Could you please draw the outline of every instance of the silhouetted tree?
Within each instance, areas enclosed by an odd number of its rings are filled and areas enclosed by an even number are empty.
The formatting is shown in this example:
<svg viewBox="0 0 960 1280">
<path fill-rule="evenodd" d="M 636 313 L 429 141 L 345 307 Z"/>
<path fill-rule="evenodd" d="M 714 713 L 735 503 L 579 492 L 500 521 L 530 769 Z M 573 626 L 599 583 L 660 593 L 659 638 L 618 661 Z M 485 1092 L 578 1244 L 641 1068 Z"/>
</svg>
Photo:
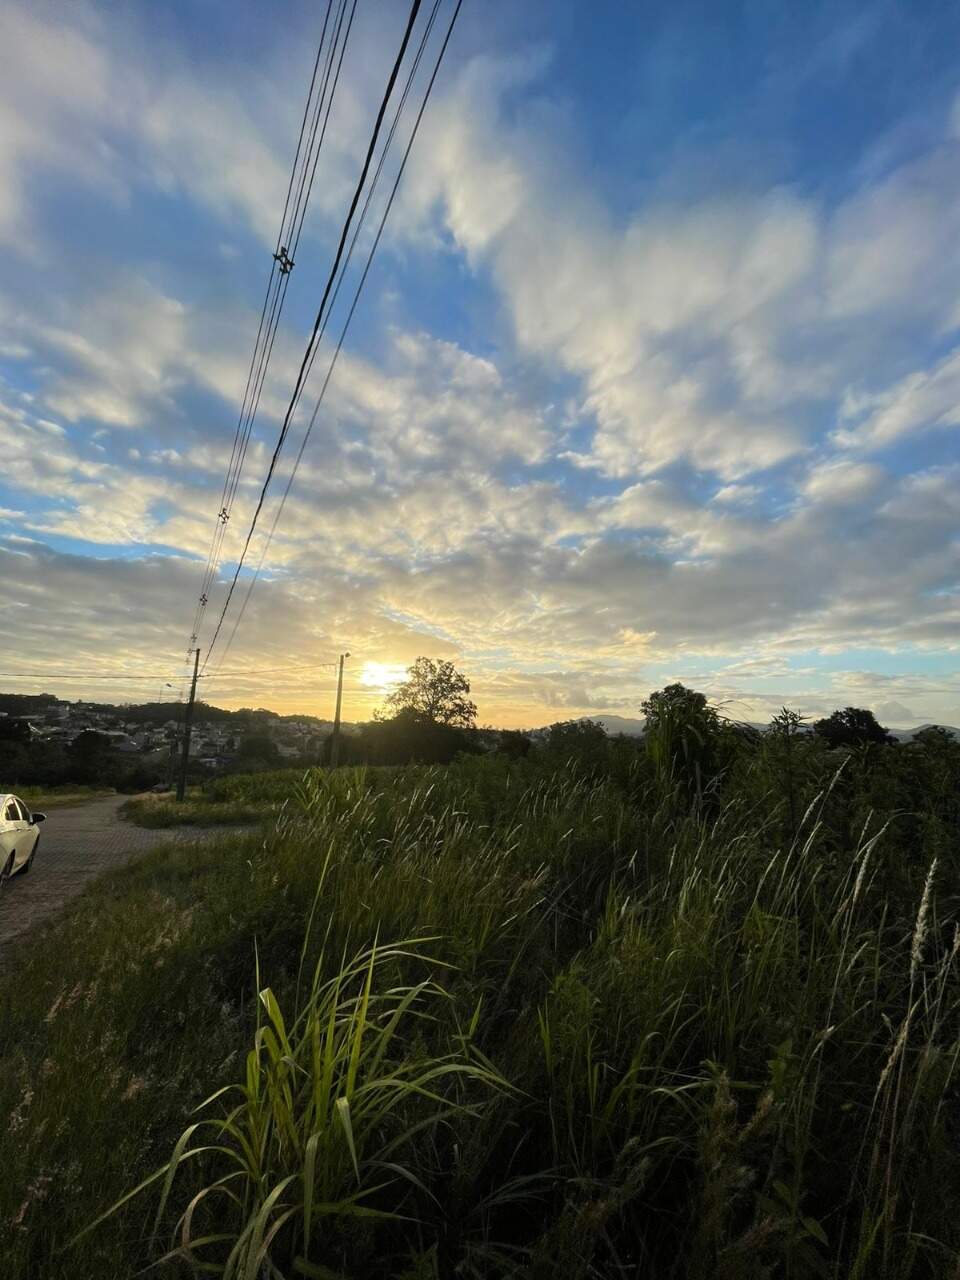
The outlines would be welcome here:
<svg viewBox="0 0 960 1280">
<path fill-rule="evenodd" d="M 586 718 L 557 722 L 549 726 L 546 737 L 547 749 L 566 755 L 574 754 L 579 755 L 590 754 L 606 746 L 607 738 L 606 731 L 600 723 Z"/>
<path fill-rule="evenodd" d="M 783 782 L 783 789 L 786 796 L 790 838 L 795 839 L 798 829 L 799 810 L 797 798 L 797 782 L 796 737 L 804 731 L 805 720 L 801 714 L 785 707 L 769 722 L 769 744 L 778 763 Z"/>
<path fill-rule="evenodd" d="M 884 744 L 893 740 L 882 726 L 878 724 L 871 710 L 846 706 L 843 710 L 836 710 L 829 717 L 816 721 L 813 726 L 815 733 L 827 741 L 831 747 L 867 745 L 871 743 Z"/>
<path fill-rule="evenodd" d="M 706 696 L 688 688 L 681 683 L 674 683 L 650 695 L 641 705 L 646 721 L 644 739 L 648 755 L 662 781 L 679 781 L 700 796 L 706 781 L 714 773 L 720 724 L 718 713 L 708 704 Z"/>
<path fill-rule="evenodd" d="M 386 705 L 396 712 L 413 711 L 439 724 L 464 728 L 474 727 L 478 708 L 467 696 L 470 691 L 469 681 L 448 661 L 438 661 L 421 656 L 407 670 L 407 679 L 386 700 Z"/>
<path fill-rule="evenodd" d="M 7 716 L 0 718 L 0 742 L 27 743 L 32 739 L 28 720 Z"/>
<path fill-rule="evenodd" d="M 72 756 L 80 762 L 87 763 L 102 760 L 111 750 L 111 740 L 108 735 L 90 729 L 81 731 L 73 740 L 69 749 Z"/>
<path fill-rule="evenodd" d="M 84 730 L 74 738 L 68 749 L 68 753 L 72 763 L 72 775 L 78 781 L 84 783 L 96 783 L 104 780 L 115 766 L 115 756 L 112 750 L 111 738 L 94 730 Z"/>
<path fill-rule="evenodd" d="M 277 745 L 269 735 L 265 734 L 252 733 L 244 736 L 240 743 L 238 756 L 246 761 L 254 759 L 270 762 L 274 762 L 279 759 L 280 754 Z"/>
<path fill-rule="evenodd" d="M 475 735 L 450 723 L 442 723 L 414 707 L 406 706 L 391 718 L 379 718 L 363 726 L 357 735 L 346 739 L 349 759 L 376 764 L 447 764 L 459 753 L 479 750 Z"/>
<path fill-rule="evenodd" d="M 532 744 L 531 739 L 525 734 L 518 730 L 500 730 L 498 738 L 497 751 L 512 758 L 520 758 L 525 757 L 529 754 Z"/>
</svg>

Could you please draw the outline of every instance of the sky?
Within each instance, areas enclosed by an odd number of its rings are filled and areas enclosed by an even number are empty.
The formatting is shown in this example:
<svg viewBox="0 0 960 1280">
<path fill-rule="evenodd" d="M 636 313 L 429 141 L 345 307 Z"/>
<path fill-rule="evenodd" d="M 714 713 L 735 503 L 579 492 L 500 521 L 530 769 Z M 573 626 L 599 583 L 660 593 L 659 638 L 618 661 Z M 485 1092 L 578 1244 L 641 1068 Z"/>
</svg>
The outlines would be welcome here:
<svg viewBox="0 0 960 1280">
<path fill-rule="evenodd" d="M 765 721 L 784 704 L 815 716 L 849 704 L 872 707 L 888 726 L 960 722 L 960 7 L 950 3 L 732 3 L 466 0 L 339 360 L 240 628 L 206 665 L 202 696 L 221 705 L 332 714 L 333 658 L 348 649 L 344 718 L 366 719 L 416 655 L 453 659 L 471 680 L 482 723 L 522 727 L 593 714 L 636 716 L 647 693 L 677 678 L 707 693 L 735 718 Z M 0 14 L 0 565 L 0 688 L 115 701 L 180 697 L 191 624 L 231 448 L 322 19 L 321 3 L 272 7 L 241 0 L 124 5 L 7 0 Z M 360 0 L 267 382 L 200 641 L 208 643 L 263 480 L 407 12 L 400 0 Z M 296 415 L 261 528 L 268 529 L 309 415 Z M 326 344 L 304 401 L 312 406 L 333 345 Z"/>
</svg>

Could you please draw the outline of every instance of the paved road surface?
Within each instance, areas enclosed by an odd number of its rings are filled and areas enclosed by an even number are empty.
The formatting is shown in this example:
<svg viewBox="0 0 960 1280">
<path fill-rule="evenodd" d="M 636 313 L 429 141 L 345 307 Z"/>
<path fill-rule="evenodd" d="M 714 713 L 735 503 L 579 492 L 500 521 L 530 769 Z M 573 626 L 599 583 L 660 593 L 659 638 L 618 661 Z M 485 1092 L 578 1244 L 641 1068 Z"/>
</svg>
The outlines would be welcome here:
<svg viewBox="0 0 960 1280">
<path fill-rule="evenodd" d="M 17 874 L 0 888 L 0 949 L 13 938 L 59 909 L 66 901 L 80 892 L 91 879 L 106 869 L 120 865 L 170 839 L 194 838 L 203 834 L 221 834 L 223 829 L 178 828 L 153 830 L 136 827 L 119 819 L 118 810 L 128 797 L 116 796 L 81 805 L 51 809 L 41 828 L 40 842 L 30 874 Z"/>
</svg>

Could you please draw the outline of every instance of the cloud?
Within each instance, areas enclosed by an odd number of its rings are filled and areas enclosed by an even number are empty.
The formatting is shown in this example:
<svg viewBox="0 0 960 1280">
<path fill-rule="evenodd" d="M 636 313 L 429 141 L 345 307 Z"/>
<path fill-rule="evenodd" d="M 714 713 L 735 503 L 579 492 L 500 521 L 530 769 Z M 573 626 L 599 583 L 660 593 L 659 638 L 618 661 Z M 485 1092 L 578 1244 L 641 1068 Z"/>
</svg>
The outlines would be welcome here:
<svg viewBox="0 0 960 1280">
<path fill-rule="evenodd" d="M 960 143 L 948 138 L 927 154 L 902 164 L 882 182 L 868 185 L 843 202 L 832 217 L 825 269 L 827 316 L 846 320 L 869 315 L 884 327 L 892 318 L 902 326 L 907 319 L 926 321 L 938 326 L 957 318 L 956 284 L 960 267 Z"/>
<path fill-rule="evenodd" d="M 60 8 L 40 3 L 32 6 L 6 5 L 0 67 L 4 90 L 0 114 L 0 236 L 9 246 L 31 256 L 43 251 L 30 211 L 31 181 L 38 172 L 57 174 L 123 201 L 137 184 L 170 194 L 185 193 L 227 221 L 240 218 L 267 244 L 276 237 L 278 204 L 287 186 L 288 166 L 275 140 L 296 138 L 299 85 L 273 74 L 244 75 L 242 92 L 225 66 L 209 56 L 202 70 L 186 63 L 180 51 L 148 31 L 138 32 L 126 18 L 110 21 L 86 5 L 75 5 L 66 17 Z"/>
<path fill-rule="evenodd" d="M 851 505 L 869 497 L 883 481 L 885 474 L 882 468 L 874 464 L 849 462 L 843 458 L 817 464 L 810 468 L 801 486 L 802 493 L 808 498 L 822 504 Z"/>
<path fill-rule="evenodd" d="M 960 350 L 954 350 L 930 369 L 913 372 L 880 393 L 847 395 L 842 416 L 851 425 L 838 429 L 832 439 L 840 448 L 875 448 L 888 445 L 903 437 L 932 429 L 942 429 L 960 426 Z"/>
<path fill-rule="evenodd" d="M 915 713 L 901 702 L 895 700 L 881 703 L 876 709 L 875 714 L 881 722 L 902 728 L 915 726 L 918 722 Z"/>
<path fill-rule="evenodd" d="M 233 10 L 209 6 L 190 46 L 169 38 L 163 21 L 138 22 L 136 13 L 105 13 L 83 2 L 64 8 L 44 0 L 29 5 L 12 0 L 5 7 L 0 59 L 0 243 L 32 259 L 51 251 L 34 214 L 32 186 L 39 175 L 66 179 L 123 204 L 142 191 L 191 201 L 219 221 L 224 232 L 214 250 L 228 259 L 238 252 L 231 239 L 244 230 L 272 251 L 288 184 L 320 22 L 307 33 L 283 23 L 265 27 L 254 57 L 231 62 L 218 41 L 217 24 L 226 20 L 232 41 L 236 24 Z M 306 231 L 340 216 L 356 179 L 358 151 L 370 132 L 402 14 L 361 13 L 354 25 L 324 143 L 323 179 L 312 186 Z"/>
<path fill-rule="evenodd" d="M 38 169 L 55 168 L 80 181 L 116 187 L 100 132 L 111 106 L 109 63 L 102 50 L 77 30 L 60 21 L 45 22 L 24 8 L 5 6 L 0 47 L 0 78 L 4 89 L 0 105 L 0 241 L 32 257 L 37 251 L 35 228 L 29 215 L 28 174 Z"/>
<path fill-rule="evenodd" d="M 955 325 L 960 272 L 960 146 L 943 135 L 925 154 L 902 161 L 879 179 L 871 176 L 832 207 L 781 184 L 761 194 L 719 189 L 682 205 L 656 193 L 626 218 L 614 218 L 535 124 L 540 60 L 512 57 L 498 61 L 479 57 L 466 67 L 431 120 L 408 203 L 423 216 L 430 208 L 474 268 L 490 271 L 522 350 L 582 382 L 582 420 L 595 424 L 588 448 L 572 452 L 573 460 L 617 479 L 645 476 L 681 459 L 731 482 L 804 455 L 817 439 L 825 411 L 880 367 L 893 368 L 914 357 L 912 324 Z M 529 108 L 522 115 L 513 108 L 520 97 Z"/>
<path fill-rule="evenodd" d="M 711 501 L 727 505 L 748 505 L 754 502 L 761 494 L 762 490 L 759 486 L 743 484 L 727 484 L 718 489 L 714 494 Z"/>
<path fill-rule="evenodd" d="M 943 354 L 958 313 L 957 140 L 945 133 L 914 155 L 902 143 L 854 171 L 839 198 L 807 183 L 748 186 L 720 180 L 682 198 L 668 182 L 618 190 L 616 206 L 565 142 L 545 53 L 474 58 L 432 103 L 384 253 L 397 300 L 368 314 L 361 347 L 344 350 L 238 640 L 238 658 L 323 659 L 341 647 L 387 663 L 442 652 L 466 664 L 489 714 L 534 724 L 544 710 L 633 712 L 654 683 L 692 669 L 720 693 L 765 711 L 801 686 L 810 708 L 878 694 L 928 709 L 936 696 L 813 670 L 803 655 L 855 646 L 946 651 L 956 645 L 960 474 L 931 432 L 956 426 L 960 387 L 956 350 Z M 237 90 L 234 64 L 163 42 L 147 51 L 131 22 L 108 23 L 81 7 L 62 14 L 17 8 L 3 52 L 11 93 L 0 117 L 0 234 L 13 239 L 0 311 L 0 350 L 16 366 L 0 397 L 8 519 L 19 527 L 12 581 L 29 606 L 29 643 L 53 663 L 60 652 L 96 656 L 108 634 L 125 661 L 156 665 L 183 646 L 217 507 L 258 316 L 232 292 L 250 243 L 272 240 L 283 185 L 277 137 L 296 135 L 294 76 L 276 76 L 279 42 Z M 114 207 L 120 232 L 115 255 L 67 272 L 44 233 L 48 178 Z M 226 560 L 238 554 L 303 347 L 302 318 L 282 328 L 226 542 Z M 316 209 L 321 223 L 346 190 L 351 145 L 368 124 L 369 92 L 379 73 L 361 39 L 357 81 L 347 92 Z M 160 209 L 182 243 L 210 243 L 211 277 L 193 281 L 176 253 L 133 234 Z M 445 315 L 430 290 L 455 258 L 464 314 Z M 268 530 L 306 420 L 300 413 L 260 527 Z M 930 430 L 923 462 L 903 462 L 891 446 Z M 295 677 L 269 687 L 272 704 L 299 696 Z M 30 256 L 28 291 L 10 264 Z M 226 685 L 222 696 L 250 699 L 251 685 Z M 383 315 L 414 317 L 384 328 Z"/>
<path fill-rule="evenodd" d="M 393 331 L 388 368 L 379 368 L 356 357 L 341 358 L 332 392 L 333 409 L 345 423 L 360 426 L 375 454 L 392 460 L 401 468 L 448 470 L 451 466 L 484 465 L 510 457 L 532 465 L 544 457 L 551 439 L 548 428 L 537 408 L 522 404 L 492 361 L 470 353 L 453 342 L 438 340 L 425 333 Z"/>
</svg>

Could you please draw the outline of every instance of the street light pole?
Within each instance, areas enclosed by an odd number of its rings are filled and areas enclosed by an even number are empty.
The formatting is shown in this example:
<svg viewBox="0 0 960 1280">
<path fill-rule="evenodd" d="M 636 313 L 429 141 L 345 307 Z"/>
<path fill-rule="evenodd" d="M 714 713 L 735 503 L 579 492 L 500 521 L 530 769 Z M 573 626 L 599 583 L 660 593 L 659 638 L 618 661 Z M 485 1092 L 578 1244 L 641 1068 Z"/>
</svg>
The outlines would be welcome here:
<svg viewBox="0 0 960 1280">
<path fill-rule="evenodd" d="M 344 663 L 345 659 L 350 657 L 349 652 L 339 654 L 339 663 L 335 715 L 331 743 L 330 764 L 332 768 L 338 767 L 340 750 L 342 693 Z"/>
<path fill-rule="evenodd" d="M 188 704 L 186 709 L 180 774 L 178 781 L 176 796 L 177 801 L 183 801 L 185 796 L 193 715 L 199 664 L 200 648 L 194 650 L 194 667 Z"/>
</svg>

